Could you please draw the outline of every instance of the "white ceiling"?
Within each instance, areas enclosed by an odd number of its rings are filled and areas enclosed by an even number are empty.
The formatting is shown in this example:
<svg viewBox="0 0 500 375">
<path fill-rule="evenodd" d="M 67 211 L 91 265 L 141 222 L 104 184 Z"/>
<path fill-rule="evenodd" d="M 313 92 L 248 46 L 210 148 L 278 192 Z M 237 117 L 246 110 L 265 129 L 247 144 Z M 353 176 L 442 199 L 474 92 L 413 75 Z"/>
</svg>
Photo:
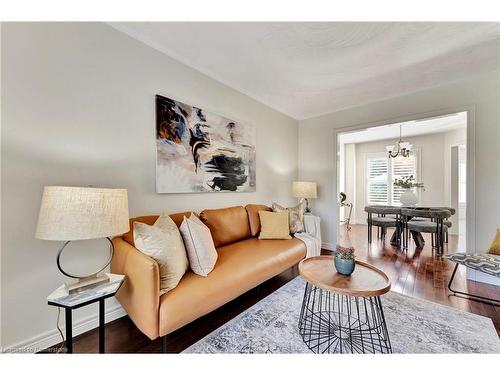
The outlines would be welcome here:
<svg viewBox="0 0 500 375">
<path fill-rule="evenodd" d="M 463 78 L 467 76 L 500 68 L 500 23 L 431 23 L 427 22 L 395 23 L 384 22 L 276 23 L 252 23 L 215 22 L 211 23 L 127 22 L 110 25 L 225 84 L 258 100 L 296 119 L 303 119 L 411 92 Z"/>
<path fill-rule="evenodd" d="M 344 144 L 353 143 L 362 143 L 382 140 L 399 138 L 400 134 L 400 124 L 403 141 L 411 137 L 437 133 L 443 133 L 458 129 L 466 129 L 467 119 L 467 112 L 460 112 L 458 113 L 449 115 L 423 119 L 415 121 L 410 121 L 385 125 L 363 129 L 363 130 L 339 134 L 339 142 Z"/>
</svg>

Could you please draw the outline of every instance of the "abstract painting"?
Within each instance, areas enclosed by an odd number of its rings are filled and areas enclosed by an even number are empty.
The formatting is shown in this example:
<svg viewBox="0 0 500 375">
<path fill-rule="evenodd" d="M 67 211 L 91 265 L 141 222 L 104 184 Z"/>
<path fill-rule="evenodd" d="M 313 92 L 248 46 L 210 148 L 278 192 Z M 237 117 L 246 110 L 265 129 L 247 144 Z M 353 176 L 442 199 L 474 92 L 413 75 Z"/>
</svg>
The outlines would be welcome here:
<svg viewBox="0 0 500 375">
<path fill-rule="evenodd" d="M 178 101 L 157 95 L 156 100 L 156 138 L 157 156 L 156 177 L 157 193 L 214 192 L 251 192 L 256 190 L 255 128 L 251 125 L 244 124 Z"/>
</svg>

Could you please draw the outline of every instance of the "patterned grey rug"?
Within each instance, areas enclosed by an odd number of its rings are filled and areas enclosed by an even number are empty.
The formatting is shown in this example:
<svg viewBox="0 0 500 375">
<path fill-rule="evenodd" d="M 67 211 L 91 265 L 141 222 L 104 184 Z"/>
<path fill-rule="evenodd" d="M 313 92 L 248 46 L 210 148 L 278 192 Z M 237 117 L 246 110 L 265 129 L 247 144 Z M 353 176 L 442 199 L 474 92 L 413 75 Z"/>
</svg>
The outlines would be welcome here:
<svg viewBox="0 0 500 375">
<path fill-rule="evenodd" d="M 394 353 L 500 353 L 500 342 L 491 319 L 430 302 L 406 296 L 390 291 L 382 300 L 392 347 Z M 183 353 L 311 353 L 298 332 L 298 322 L 305 285 L 302 278 L 298 277 L 185 350 Z"/>
</svg>

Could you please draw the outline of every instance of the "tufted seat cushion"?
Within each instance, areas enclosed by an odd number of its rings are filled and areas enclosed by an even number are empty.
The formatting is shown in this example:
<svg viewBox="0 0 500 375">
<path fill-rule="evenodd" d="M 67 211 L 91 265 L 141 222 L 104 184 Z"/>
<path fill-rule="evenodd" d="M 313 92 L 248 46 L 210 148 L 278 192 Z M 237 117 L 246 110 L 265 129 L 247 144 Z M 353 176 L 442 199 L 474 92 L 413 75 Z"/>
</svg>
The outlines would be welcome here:
<svg viewBox="0 0 500 375">
<path fill-rule="evenodd" d="M 477 254 L 457 253 L 446 255 L 448 259 L 456 263 L 461 264 L 469 268 L 480 271 L 493 276 L 500 277 L 500 256 L 491 254 Z"/>
<path fill-rule="evenodd" d="M 397 220 L 393 217 L 373 217 L 372 220 L 372 225 L 384 227 L 395 227 L 397 224 Z"/>
<path fill-rule="evenodd" d="M 416 221 L 411 220 L 407 224 L 408 229 L 411 231 L 417 232 L 432 233 L 436 233 L 437 231 L 437 224 L 434 222 L 428 220 Z M 444 225 L 443 228 L 444 231 L 447 231 L 447 226 Z"/>
<path fill-rule="evenodd" d="M 364 210 L 368 213 L 377 214 L 390 214 L 388 215 L 400 214 L 402 208 L 390 206 L 376 205 L 371 205 L 369 206 L 365 206 Z"/>
<path fill-rule="evenodd" d="M 413 218 L 409 221 L 412 222 L 420 222 L 424 221 L 431 222 L 431 219 L 427 218 L 422 218 L 416 217 L 418 218 Z M 453 227 L 452 226 L 452 222 L 448 220 L 444 220 L 443 223 L 443 224 L 449 228 Z"/>
</svg>

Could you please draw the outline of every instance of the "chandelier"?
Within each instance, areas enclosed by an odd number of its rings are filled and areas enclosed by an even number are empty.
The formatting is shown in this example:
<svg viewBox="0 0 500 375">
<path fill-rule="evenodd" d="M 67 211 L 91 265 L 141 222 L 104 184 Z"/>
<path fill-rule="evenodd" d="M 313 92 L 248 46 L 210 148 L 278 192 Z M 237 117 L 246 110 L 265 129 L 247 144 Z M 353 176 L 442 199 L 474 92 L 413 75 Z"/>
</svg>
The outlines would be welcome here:
<svg viewBox="0 0 500 375">
<path fill-rule="evenodd" d="M 400 134 L 399 141 L 395 144 L 397 145 L 392 145 L 386 146 L 386 149 L 388 153 L 388 157 L 391 158 L 395 158 L 400 155 L 403 157 L 409 157 L 412 147 L 412 146 L 409 142 L 403 141 L 402 140 L 402 126 L 400 123 Z"/>
</svg>

